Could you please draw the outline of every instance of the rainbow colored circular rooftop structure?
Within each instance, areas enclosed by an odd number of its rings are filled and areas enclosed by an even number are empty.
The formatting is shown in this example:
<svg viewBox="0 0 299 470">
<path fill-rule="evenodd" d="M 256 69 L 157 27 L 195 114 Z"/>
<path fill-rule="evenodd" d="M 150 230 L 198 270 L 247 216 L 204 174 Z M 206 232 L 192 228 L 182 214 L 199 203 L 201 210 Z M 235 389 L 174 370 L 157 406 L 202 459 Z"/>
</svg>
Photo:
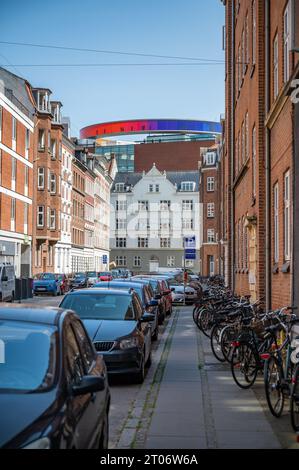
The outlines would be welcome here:
<svg viewBox="0 0 299 470">
<path fill-rule="evenodd" d="M 80 139 L 92 139 L 110 136 L 114 136 L 136 134 L 164 133 L 201 134 L 210 134 L 214 135 L 221 134 L 222 129 L 221 124 L 217 122 L 197 120 L 162 119 L 145 119 L 141 120 L 129 120 L 100 123 L 87 126 L 80 130 Z"/>
</svg>

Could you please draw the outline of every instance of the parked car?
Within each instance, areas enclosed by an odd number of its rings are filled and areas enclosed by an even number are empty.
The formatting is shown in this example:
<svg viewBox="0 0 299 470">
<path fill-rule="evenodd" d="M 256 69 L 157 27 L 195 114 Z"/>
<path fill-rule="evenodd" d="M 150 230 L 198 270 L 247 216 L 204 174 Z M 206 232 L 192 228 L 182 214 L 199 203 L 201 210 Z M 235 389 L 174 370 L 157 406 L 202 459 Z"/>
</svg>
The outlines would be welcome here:
<svg viewBox="0 0 299 470">
<path fill-rule="evenodd" d="M 171 283 L 172 295 L 172 297 L 173 303 L 182 304 L 184 303 L 184 299 L 186 300 L 186 304 L 191 305 L 195 302 L 198 297 L 197 298 L 197 293 L 195 289 L 187 285 L 184 291 L 184 285 L 179 283 Z"/>
<path fill-rule="evenodd" d="M 161 275 L 160 274 L 151 276 L 155 279 L 158 279 L 161 283 L 164 297 L 165 295 L 166 305 L 166 311 L 167 315 L 171 315 L 173 310 L 173 301 L 172 292 L 170 284 L 170 280 L 174 279 L 173 278 L 172 275 L 166 274 L 168 275 Z"/>
<path fill-rule="evenodd" d="M 60 294 L 63 295 L 69 290 L 69 282 L 67 276 L 64 274 L 56 274 L 57 280 L 58 278 L 58 282 L 60 289 Z"/>
<path fill-rule="evenodd" d="M 101 273 L 96 271 L 87 271 L 87 274 L 86 272 L 88 286 L 91 286 L 95 284 L 99 280 L 100 276 Z"/>
<path fill-rule="evenodd" d="M 0 301 L 13 301 L 15 297 L 15 271 L 14 266 L 9 264 L 3 263 L 4 264 L 0 264 Z"/>
<path fill-rule="evenodd" d="M 84 272 L 79 272 L 75 274 L 73 278 L 70 282 L 70 287 L 73 289 L 79 289 L 88 287 L 88 278 L 86 273 Z"/>
<path fill-rule="evenodd" d="M 164 291 L 162 281 L 156 278 L 144 275 L 137 275 L 130 278 L 134 282 L 142 282 L 144 281 L 149 282 L 153 291 L 153 298 L 158 301 L 158 309 L 159 313 L 158 316 L 158 320 L 159 326 L 163 324 L 167 314 L 167 308 L 168 308 L 166 296 L 164 295 Z"/>
<path fill-rule="evenodd" d="M 53 448 L 108 448 L 108 419 L 110 399 L 106 367 L 101 355 L 96 352 L 80 319 L 75 313 L 57 308 L 41 308 L 21 304 L 17 306 L 4 305 L 0 310 L 0 339 L 5 343 L 5 363 L 0 365 L 0 414 L 1 418 L 0 435 L 0 448 L 48 449 Z"/>
<path fill-rule="evenodd" d="M 44 294 L 50 294 L 54 296 L 56 296 L 62 293 L 60 288 L 60 284 L 58 279 L 56 275 L 53 273 L 41 273 L 36 276 L 33 281 L 33 292 L 35 295 Z"/>
<path fill-rule="evenodd" d="M 98 281 L 103 281 L 103 282 L 107 281 L 111 281 L 113 280 L 113 276 L 111 272 L 100 272 L 98 277 Z"/>
<path fill-rule="evenodd" d="M 107 289 L 93 287 L 93 289 L 85 289 L 68 293 L 59 305 L 63 308 L 75 310 L 83 322 L 97 351 L 102 353 L 110 374 L 132 374 L 136 383 L 142 383 L 145 376 L 145 367 L 151 365 L 151 331 L 150 322 L 153 321 L 153 316 L 145 311 L 136 292 L 129 288 L 125 290 Z"/>
<path fill-rule="evenodd" d="M 151 328 L 152 340 L 154 341 L 158 339 L 159 325 L 159 321 L 158 300 L 154 299 L 154 294 L 151 288 L 147 283 L 139 282 L 133 282 L 128 279 L 119 279 L 108 282 L 102 282 L 95 285 L 95 287 L 104 288 L 108 288 L 126 290 L 130 288 L 135 290 L 139 296 L 143 307 L 146 312 L 153 315 L 153 319 L 151 323 Z"/>
</svg>

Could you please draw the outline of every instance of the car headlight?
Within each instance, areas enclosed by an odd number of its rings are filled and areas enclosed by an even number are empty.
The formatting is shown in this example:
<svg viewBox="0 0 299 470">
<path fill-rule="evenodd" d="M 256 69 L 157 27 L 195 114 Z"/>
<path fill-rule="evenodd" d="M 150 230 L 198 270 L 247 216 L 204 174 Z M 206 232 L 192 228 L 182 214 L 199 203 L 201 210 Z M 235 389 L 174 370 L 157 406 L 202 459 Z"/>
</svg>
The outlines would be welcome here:
<svg viewBox="0 0 299 470">
<path fill-rule="evenodd" d="M 139 344 L 138 338 L 137 337 L 134 337 L 130 338 L 121 340 L 119 344 L 121 350 L 122 349 L 127 349 L 137 347 Z"/>
<path fill-rule="evenodd" d="M 39 439 L 32 442 L 24 447 L 22 448 L 25 449 L 37 450 L 44 449 L 50 449 L 51 447 L 50 443 L 50 439 L 46 437 Z"/>
</svg>

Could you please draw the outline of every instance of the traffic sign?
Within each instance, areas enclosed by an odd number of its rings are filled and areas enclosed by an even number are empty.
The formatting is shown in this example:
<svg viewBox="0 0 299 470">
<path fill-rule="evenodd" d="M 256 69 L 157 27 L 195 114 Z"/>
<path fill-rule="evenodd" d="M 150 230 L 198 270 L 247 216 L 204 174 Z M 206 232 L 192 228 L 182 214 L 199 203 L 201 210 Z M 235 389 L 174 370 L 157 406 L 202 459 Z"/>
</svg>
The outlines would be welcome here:
<svg viewBox="0 0 299 470">
<path fill-rule="evenodd" d="M 191 236 L 189 237 L 185 237 L 184 240 L 184 248 L 187 249 L 195 249 L 196 247 L 196 238 L 195 236 Z"/>
<path fill-rule="evenodd" d="M 102 260 L 104 265 L 105 263 L 105 266 L 108 262 L 108 258 L 107 255 L 103 255 Z"/>
</svg>

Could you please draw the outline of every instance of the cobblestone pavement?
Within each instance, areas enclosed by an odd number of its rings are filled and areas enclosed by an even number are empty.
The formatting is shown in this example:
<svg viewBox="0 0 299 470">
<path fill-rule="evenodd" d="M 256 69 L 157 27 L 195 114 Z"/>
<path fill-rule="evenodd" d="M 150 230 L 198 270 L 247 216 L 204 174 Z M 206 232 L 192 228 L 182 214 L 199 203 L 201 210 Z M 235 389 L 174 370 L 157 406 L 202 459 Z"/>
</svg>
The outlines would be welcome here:
<svg viewBox="0 0 299 470">
<path fill-rule="evenodd" d="M 252 390 L 241 390 L 234 383 L 228 366 L 219 363 L 211 353 L 208 339 L 201 334 L 192 322 L 192 307 L 179 307 L 161 330 L 159 341 L 153 344 L 153 360 L 143 385 L 132 385 L 129 378 L 115 378 L 110 381 L 112 399 L 110 417 L 110 448 L 126 449 L 127 448 L 166 449 L 263 448 L 271 449 L 288 448 L 299 448 L 290 426 L 290 418 L 287 410 L 281 419 L 277 420 L 268 411 L 263 388 L 263 378 L 259 378 Z M 42 305 L 58 305 L 63 298 L 35 297 L 31 303 Z"/>
</svg>

